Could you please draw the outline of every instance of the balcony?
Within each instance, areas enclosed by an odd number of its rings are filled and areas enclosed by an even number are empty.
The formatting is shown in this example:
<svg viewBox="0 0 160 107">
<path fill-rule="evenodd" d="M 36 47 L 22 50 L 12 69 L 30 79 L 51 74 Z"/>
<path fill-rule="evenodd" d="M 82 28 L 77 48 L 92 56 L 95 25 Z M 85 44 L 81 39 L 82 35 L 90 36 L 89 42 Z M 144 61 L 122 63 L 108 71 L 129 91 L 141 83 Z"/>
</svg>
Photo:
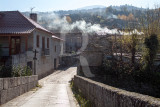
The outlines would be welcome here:
<svg viewBox="0 0 160 107">
<path fill-rule="evenodd" d="M 50 54 L 50 50 L 49 49 L 46 49 L 42 50 L 42 51 L 41 55 L 44 56 L 49 56 Z"/>
</svg>

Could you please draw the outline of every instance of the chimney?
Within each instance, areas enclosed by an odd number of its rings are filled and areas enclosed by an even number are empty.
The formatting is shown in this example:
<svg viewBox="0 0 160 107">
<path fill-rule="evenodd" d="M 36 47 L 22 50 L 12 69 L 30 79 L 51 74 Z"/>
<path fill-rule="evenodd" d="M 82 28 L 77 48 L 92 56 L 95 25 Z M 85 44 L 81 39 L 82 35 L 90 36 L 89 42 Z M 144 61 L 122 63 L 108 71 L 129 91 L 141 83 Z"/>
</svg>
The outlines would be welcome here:
<svg viewBox="0 0 160 107">
<path fill-rule="evenodd" d="M 37 22 L 37 14 L 35 13 L 31 13 L 30 16 L 30 18 L 36 22 Z"/>
</svg>

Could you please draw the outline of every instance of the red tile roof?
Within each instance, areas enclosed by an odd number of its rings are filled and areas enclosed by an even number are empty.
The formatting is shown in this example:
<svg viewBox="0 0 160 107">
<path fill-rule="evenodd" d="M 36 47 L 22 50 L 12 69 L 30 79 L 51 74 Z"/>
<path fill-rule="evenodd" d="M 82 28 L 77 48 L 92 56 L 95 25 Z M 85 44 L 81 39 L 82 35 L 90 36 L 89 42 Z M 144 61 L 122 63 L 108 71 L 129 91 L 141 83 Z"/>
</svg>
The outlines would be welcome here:
<svg viewBox="0 0 160 107">
<path fill-rule="evenodd" d="M 4 12 L 0 12 L 1 17 L 0 18 L 0 34 L 27 34 L 31 33 L 36 29 L 44 31 L 53 35 L 53 33 L 44 28 L 40 25 L 31 19 L 23 15 L 18 11 L 2 11 Z"/>
</svg>

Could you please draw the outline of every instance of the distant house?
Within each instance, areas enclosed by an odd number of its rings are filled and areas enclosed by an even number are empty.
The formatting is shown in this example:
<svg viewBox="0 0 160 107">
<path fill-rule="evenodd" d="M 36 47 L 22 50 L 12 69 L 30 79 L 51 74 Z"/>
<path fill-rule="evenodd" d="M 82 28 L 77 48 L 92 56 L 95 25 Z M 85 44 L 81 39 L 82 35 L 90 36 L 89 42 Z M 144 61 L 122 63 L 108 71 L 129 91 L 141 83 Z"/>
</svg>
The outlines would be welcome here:
<svg viewBox="0 0 160 107">
<path fill-rule="evenodd" d="M 57 37 L 51 32 L 41 26 L 36 22 L 37 20 L 37 14 L 32 13 L 29 18 L 25 16 L 18 11 L 4 11 L 0 12 L 0 47 L 2 51 L 1 56 L 0 64 L 6 65 L 19 66 L 17 65 L 26 66 L 26 65 L 31 67 L 31 68 L 36 70 L 36 74 L 37 74 L 41 77 L 57 68 L 59 63 L 59 56 L 61 49 L 60 43 L 61 39 Z M 33 59 L 36 54 L 37 59 L 35 63 L 36 63 L 35 65 Z M 35 55 L 35 50 L 37 51 Z"/>
<path fill-rule="evenodd" d="M 74 53 L 78 52 L 78 51 L 82 46 L 82 36 L 83 38 L 82 33 L 78 32 L 76 33 L 74 32 L 70 33 L 72 32 L 68 33 L 55 33 L 56 36 L 61 38 L 65 41 L 63 42 L 63 46 L 62 50 L 63 48 L 63 53 L 61 54 L 73 53 L 74 51 Z"/>
</svg>

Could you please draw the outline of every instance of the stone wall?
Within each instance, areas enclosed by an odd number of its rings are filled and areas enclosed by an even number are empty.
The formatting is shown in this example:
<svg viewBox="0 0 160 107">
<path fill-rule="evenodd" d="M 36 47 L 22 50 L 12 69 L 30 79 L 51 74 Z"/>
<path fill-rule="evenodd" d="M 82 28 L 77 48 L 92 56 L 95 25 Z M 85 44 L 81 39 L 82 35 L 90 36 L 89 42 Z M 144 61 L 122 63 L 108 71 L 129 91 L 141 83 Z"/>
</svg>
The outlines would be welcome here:
<svg viewBox="0 0 160 107">
<path fill-rule="evenodd" d="M 0 105 L 5 103 L 11 100 L 16 97 L 21 95 L 26 92 L 27 92 L 31 89 L 35 87 L 36 87 L 36 86 L 38 82 L 38 76 L 36 75 L 32 75 L 34 76 L 17 77 L 7 78 L 0 78 Z"/>
<path fill-rule="evenodd" d="M 79 56 L 77 55 L 63 55 L 62 57 L 61 55 L 60 62 L 60 68 L 72 66 L 77 64 L 79 59 Z"/>
<path fill-rule="evenodd" d="M 130 92 L 116 88 L 110 86 L 97 82 L 94 81 L 80 76 L 75 76 L 74 79 L 74 84 L 75 88 L 76 88 L 80 89 L 83 95 L 89 100 L 93 103 L 93 106 L 98 107 L 160 107 L 160 99 L 157 99 L 149 96 L 136 93 L 132 92 Z"/>
<path fill-rule="evenodd" d="M 78 75 L 83 75 L 84 72 L 88 72 L 88 70 L 93 74 L 96 76 L 100 75 L 104 72 L 103 71 L 99 69 L 102 66 L 104 55 L 109 55 L 113 52 L 111 51 L 112 43 L 110 42 L 111 36 L 112 35 L 101 35 L 95 34 L 92 34 L 88 35 L 88 43 L 85 49 L 86 50 L 82 50 L 84 51 L 80 53 L 80 62 L 78 68 L 81 68 L 76 71 L 78 71 Z"/>
</svg>

